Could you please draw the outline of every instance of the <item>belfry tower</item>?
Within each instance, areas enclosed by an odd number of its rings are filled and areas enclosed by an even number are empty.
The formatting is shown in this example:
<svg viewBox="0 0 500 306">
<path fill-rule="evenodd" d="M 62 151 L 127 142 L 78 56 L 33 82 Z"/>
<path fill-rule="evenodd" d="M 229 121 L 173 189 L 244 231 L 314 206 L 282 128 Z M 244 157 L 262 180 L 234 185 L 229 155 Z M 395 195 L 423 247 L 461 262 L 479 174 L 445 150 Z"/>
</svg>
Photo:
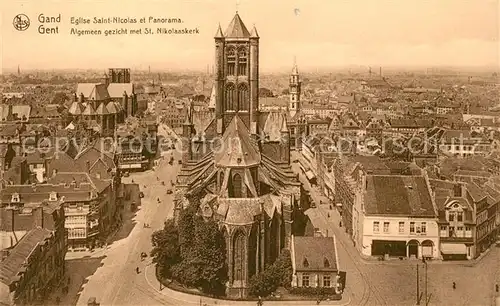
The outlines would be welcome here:
<svg viewBox="0 0 500 306">
<path fill-rule="evenodd" d="M 250 33 L 249 32 L 237 12 L 225 32 L 223 34 L 220 24 L 215 36 L 215 69 L 216 105 L 217 134 L 222 135 L 234 116 L 238 115 L 253 135 L 258 134 L 258 124 L 259 52 L 259 37 L 255 25 Z"/>
<path fill-rule="evenodd" d="M 301 89 L 301 82 L 299 76 L 299 74 L 296 62 L 294 59 L 294 64 L 291 75 L 290 74 L 289 89 L 289 94 L 290 98 L 289 105 L 289 109 L 290 117 L 294 117 L 298 112 L 300 112 L 301 105 L 300 101 Z"/>
</svg>

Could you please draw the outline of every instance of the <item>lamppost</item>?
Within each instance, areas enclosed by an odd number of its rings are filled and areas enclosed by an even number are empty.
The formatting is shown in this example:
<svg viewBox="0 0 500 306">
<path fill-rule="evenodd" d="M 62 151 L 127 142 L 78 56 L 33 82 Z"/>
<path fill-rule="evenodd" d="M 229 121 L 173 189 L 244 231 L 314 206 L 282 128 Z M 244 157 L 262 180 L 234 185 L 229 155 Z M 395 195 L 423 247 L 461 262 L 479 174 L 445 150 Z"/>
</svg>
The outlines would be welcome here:
<svg viewBox="0 0 500 306">
<path fill-rule="evenodd" d="M 428 306 L 430 301 L 431 295 L 428 295 L 428 266 L 424 256 L 423 258 L 422 256 L 422 261 L 424 265 L 425 268 L 424 273 L 425 282 L 424 287 L 423 297 L 425 298 L 425 305 Z M 417 285 L 416 283 L 417 291 L 417 305 L 420 305 L 420 302 L 422 298 L 422 294 L 420 292 L 420 286 L 419 269 L 418 262 L 417 265 Z"/>
</svg>

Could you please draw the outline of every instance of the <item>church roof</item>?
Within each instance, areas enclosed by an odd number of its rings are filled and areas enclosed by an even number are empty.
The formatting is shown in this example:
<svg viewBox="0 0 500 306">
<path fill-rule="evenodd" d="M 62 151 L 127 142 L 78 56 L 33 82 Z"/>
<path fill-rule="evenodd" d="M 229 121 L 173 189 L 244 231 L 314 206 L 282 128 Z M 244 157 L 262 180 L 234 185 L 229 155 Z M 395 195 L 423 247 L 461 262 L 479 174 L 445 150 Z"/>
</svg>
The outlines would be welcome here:
<svg viewBox="0 0 500 306">
<path fill-rule="evenodd" d="M 216 151 L 218 151 L 215 155 L 215 162 L 218 166 L 227 167 L 247 167 L 260 164 L 261 158 L 259 149 L 252 140 L 248 131 L 243 121 L 236 115 L 229 124 L 223 136 L 221 146 L 223 146 Z"/>
<path fill-rule="evenodd" d="M 108 112 L 111 114 L 119 113 L 118 112 L 117 104 L 114 102 L 109 102 L 106 107 Z"/>
<path fill-rule="evenodd" d="M 93 108 L 91 103 L 88 103 L 85 109 L 82 114 L 86 116 L 90 116 L 95 115 L 95 112 Z"/>
<path fill-rule="evenodd" d="M 83 111 L 83 106 L 78 102 L 73 102 L 69 109 L 69 113 L 73 115 L 81 115 Z"/>
<path fill-rule="evenodd" d="M 249 32 L 238 14 L 237 12 L 229 25 L 225 33 L 224 34 L 225 37 L 230 38 L 246 38 L 251 36 Z"/>
<path fill-rule="evenodd" d="M 96 110 L 96 114 L 101 115 L 105 115 L 109 114 L 109 112 L 106 107 L 105 103 L 101 103 L 97 108 Z"/>
<path fill-rule="evenodd" d="M 262 131 L 264 139 L 271 141 L 279 141 L 281 138 L 281 131 L 283 122 L 283 118 L 284 116 L 279 112 L 275 111 L 271 111 L 267 117 Z"/>
</svg>

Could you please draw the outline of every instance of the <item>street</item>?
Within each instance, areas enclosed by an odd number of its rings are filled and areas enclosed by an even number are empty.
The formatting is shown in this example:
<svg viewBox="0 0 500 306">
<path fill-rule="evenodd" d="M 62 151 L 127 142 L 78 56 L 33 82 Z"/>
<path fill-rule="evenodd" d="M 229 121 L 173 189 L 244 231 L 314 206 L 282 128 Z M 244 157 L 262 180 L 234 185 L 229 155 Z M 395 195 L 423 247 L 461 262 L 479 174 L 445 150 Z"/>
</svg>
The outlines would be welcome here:
<svg viewBox="0 0 500 306">
<path fill-rule="evenodd" d="M 161 160 L 155 171 L 150 170 L 145 172 L 132 174 L 128 177 L 122 179 L 125 184 L 138 184 L 145 196 L 141 201 L 140 205 L 131 220 L 133 227 L 128 235 L 110 245 L 104 253 L 105 257 L 102 261 L 101 266 L 89 277 L 87 282 L 84 286 L 77 303 L 79 305 L 85 305 L 90 297 L 94 297 L 103 305 L 148 305 L 169 304 L 176 305 L 175 301 L 169 301 L 148 284 L 143 274 L 147 265 L 152 261 L 149 257 L 141 262 L 140 255 L 142 251 L 149 255 L 151 250 L 151 232 L 162 228 L 165 220 L 173 214 L 173 194 L 167 194 L 167 189 L 173 189 L 170 183 L 176 176 L 180 168 L 177 162 L 172 165 L 168 165 L 168 159 Z M 125 210 L 130 213 L 130 207 L 126 206 Z M 140 273 L 136 274 L 136 267 L 140 269 Z M 144 227 L 145 223 L 149 224 L 149 228 Z M 180 156 L 175 155 L 176 161 Z M 165 181 L 165 187 L 161 184 Z M 159 197 L 160 202 L 156 201 Z"/>
<path fill-rule="evenodd" d="M 311 186 L 297 163 L 293 163 L 292 168 L 297 173 L 306 190 L 310 190 L 311 196 L 316 203 L 316 208 L 312 208 L 306 211 L 315 227 L 319 228 L 324 233 L 330 235 L 334 234 L 336 238 L 340 270 L 347 271 L 347 281 L 345 293 L 351 297 L 351 305 L 416 305 L 416 266 L 419 265 L 420 273 L 420 293 L 424 292 L 425 281 L 424 264 L 418 260 L 390 261 L 381 262 L 375 261 L 368 261 L 362 258 L 343 228 L 339 228 L 340 215 L 335 208 L 331 211 L 328 204 L 319 205 L 319 201 L 328 202 L 318 189 Z M 493 305 L 495 293 L 495 284 L 500 282 L 500 248 L 493 246 L 491 250 L 479 261 L 474 265 L 470 262 L 446 262 L 438 261 L 428 262 L 427 279 L 427 291 L 430 298 L 430 305 Z M 451 288 L 454 281 L 456 285 L 456 289 Z M 421 305 L 426 305 L 422 298 Z"/>
</svg>

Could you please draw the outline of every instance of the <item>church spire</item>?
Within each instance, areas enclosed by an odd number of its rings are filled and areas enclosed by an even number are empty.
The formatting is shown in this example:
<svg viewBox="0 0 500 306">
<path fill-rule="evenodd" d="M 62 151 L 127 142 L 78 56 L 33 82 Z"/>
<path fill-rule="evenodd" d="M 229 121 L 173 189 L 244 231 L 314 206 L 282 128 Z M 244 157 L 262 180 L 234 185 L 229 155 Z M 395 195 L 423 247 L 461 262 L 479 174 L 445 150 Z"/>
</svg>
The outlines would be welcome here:
<svg viewBox="0 0 500 306">
<path fill-rule="evenodd" d="M 299 74 L 297 65 L 296 61 L 296 57 L 294 55 L 294 62 L 292 70 L 292 75 L 297 75 Z"/>
<path fill-rule="evenodd" d="M 251 31 L 250 36 L 252 38 L 259 38 L 259 37 L 255 24 L 254 24 Z"/>
<path fill-rule="evenodd" d="M 222 32 L 222 29 L 220 24 L 220 22 L 216 33 L 214 38 L 223 38 L 224 36 Z"/>
<path fill-rule="evenodd" d="M 225 37 L 232 38 L 246 38 L 250 37 L 250 34 L 240 17 L 237 11 L 235 15 L 224 34 Z"/>
</svg>

